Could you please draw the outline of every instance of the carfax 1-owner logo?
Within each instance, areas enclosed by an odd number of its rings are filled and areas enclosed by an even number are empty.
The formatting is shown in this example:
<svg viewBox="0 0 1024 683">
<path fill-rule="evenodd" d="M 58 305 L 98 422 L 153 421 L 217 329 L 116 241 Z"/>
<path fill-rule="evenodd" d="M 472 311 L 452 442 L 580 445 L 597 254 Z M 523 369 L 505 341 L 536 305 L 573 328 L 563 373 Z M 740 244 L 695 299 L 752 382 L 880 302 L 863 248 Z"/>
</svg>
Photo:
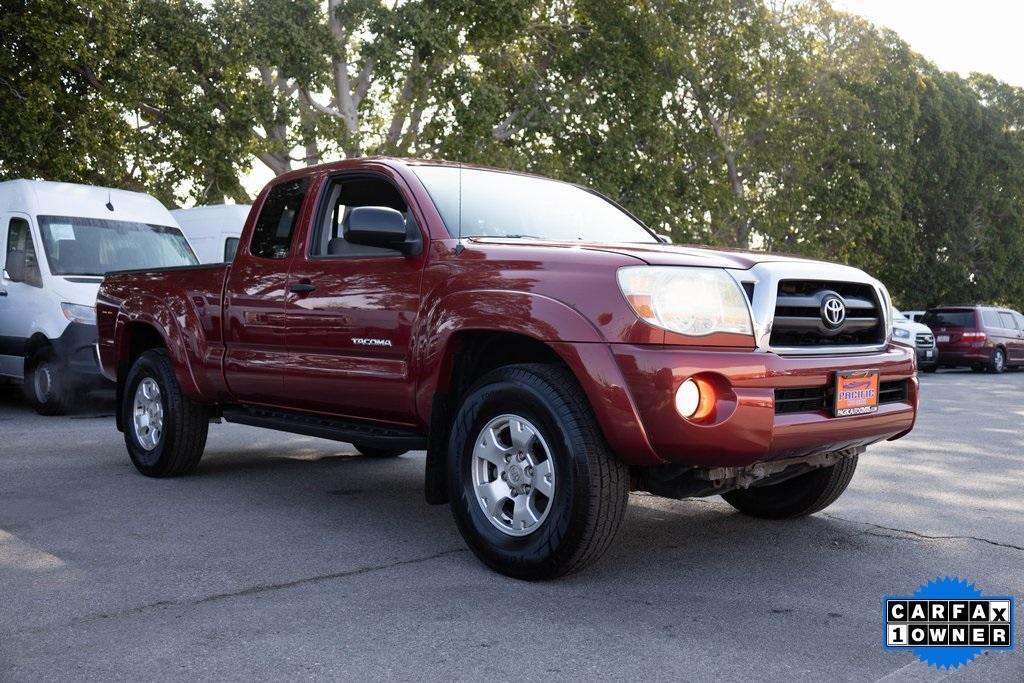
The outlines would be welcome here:
<svg viewBox="0 0 1024 683">
<path fill-rule="evenodd" d="M 888 596 L 883 599 L 884 648 L 889 649 L 909 649 L 924 663 L 945 669 L 956 668 L 969 663 L 984 650 L 1012 650 L 1014 642 L 1014 602 L 1012 596 L 986 596 L 976 586 L 956 577 L 945 577 L 924 583 L 912 596 Z"/>
</svg>

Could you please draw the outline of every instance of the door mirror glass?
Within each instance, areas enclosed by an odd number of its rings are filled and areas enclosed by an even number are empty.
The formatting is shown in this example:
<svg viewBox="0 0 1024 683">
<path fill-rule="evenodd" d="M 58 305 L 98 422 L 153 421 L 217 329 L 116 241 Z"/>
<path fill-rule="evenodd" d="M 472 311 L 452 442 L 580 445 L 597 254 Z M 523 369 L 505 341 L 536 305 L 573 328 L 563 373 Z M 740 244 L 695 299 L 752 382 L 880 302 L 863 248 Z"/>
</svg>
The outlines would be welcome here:
<svg viewBox="0 0 1024 683">
<path fill-rule="evenodd" d="M 347 227 L 344 236 L 349 243 L 400 250 L 404 250 L 406 239 L 406 221 L 404 215 L 397 210 L 385 207 L 369 206 L 353 208 L 347 220 Z"/>
</svg>

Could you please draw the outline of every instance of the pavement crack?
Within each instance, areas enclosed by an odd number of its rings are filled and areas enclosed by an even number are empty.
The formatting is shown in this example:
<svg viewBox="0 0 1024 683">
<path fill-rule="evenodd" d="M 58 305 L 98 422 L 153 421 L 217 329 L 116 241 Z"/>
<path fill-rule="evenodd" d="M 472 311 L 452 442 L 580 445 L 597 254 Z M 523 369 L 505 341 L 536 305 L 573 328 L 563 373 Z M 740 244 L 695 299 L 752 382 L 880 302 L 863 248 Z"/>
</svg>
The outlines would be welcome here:
<svg viewBox="0 0 1024 683">
<path fill-rule="evenodd" d="M 0 637 L 7 638 L 20 635 L 37 634 L 104 620 L 122 618 L 144 613 L 154 610 L 176 607 L 191 607 L 234 598 L 254 595 L 376 572 L 393 568 L 423 563 L 458 553 L 468 552 L 468 548 L 454 548 L 427 556 L 395 561 L 389 563 L 359 567 L 352 569 L 311 576 L 289 581 L 265 584 L 193 598 L 177 600 L 161 600 L 115 612 L 86 615 L 57 624 L 0 632 Z"/>
<path fill-rule="evenodd" d="M 869 527 L 880 530 L 893 532 L 925 540 L 958 540 L 973 541 L 988 544 L 993 546 L 1015 550 L 1024 551 L 1024 546 L 1001 542 L 981 537 L 957 535 L 931 535 L 909 530 L 896 528 L 863 521 L 849 519 L 828 513 L 822 513 L 825 517 L 836 520 Z M 886 534 L 874 534 L 881 537 L 898 539 L 900 537 Z"/>
</svg>

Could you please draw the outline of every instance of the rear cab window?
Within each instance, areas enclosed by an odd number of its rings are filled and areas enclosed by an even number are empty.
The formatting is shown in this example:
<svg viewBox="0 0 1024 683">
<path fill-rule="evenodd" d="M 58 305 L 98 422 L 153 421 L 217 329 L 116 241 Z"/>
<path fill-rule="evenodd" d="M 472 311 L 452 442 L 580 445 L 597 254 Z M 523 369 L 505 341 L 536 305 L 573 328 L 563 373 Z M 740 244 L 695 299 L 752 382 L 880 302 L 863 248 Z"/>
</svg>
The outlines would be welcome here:
<svg viewBox="0 0 1024 683">
<path fill-rule="evenodd" d="M 306 177 L 278 184 L 270 189 L 261 209 L 254 229 L 249 248 L 250 254 L 260 258 L 281 260 L 289 256 L 298 216 L 303 204 L 308 187 L 308 179 Z"/>
</svg>

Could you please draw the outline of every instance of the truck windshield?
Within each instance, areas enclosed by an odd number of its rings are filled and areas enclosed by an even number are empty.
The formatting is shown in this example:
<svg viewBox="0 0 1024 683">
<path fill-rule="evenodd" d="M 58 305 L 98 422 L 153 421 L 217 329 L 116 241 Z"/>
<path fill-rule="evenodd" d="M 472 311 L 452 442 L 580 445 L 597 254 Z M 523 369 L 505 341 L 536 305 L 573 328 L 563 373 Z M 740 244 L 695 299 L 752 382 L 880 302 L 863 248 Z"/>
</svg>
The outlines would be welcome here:
<svg viewBox="0 0 1024 683">
<path fill-rule="evenodd" d="M 501 237 L 566 241 L 658 243 L 654 234 L 623 210 L 598 194 L 568 183 L 516 174 L 446 166 L 414 166 L 414 171 L 426 187 L 450 234 L 465 237 Z"/>
<path fill-rule="evenodd" d="M 198 261 L 180 230 L 173 227 L 126 221 L 59 216 L 38 216 L 45 254 L 52 274 L 65 276 L 70 275 L 99 276 L 111 271 L 195 265 Z"/>
</svg>

